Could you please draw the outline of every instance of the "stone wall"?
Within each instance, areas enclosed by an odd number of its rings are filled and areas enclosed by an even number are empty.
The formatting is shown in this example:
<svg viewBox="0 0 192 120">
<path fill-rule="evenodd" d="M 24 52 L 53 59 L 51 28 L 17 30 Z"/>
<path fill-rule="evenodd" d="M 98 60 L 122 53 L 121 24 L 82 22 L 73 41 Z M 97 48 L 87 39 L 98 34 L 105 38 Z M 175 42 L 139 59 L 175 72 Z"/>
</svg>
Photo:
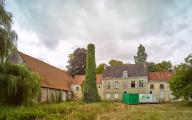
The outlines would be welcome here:
<svg viewBox="0 0 192 120">
<path fill-rule="evenodd" d="M 158 100 L 161 101 L 169 101 L 171 96 L 170 92 L 171 93 L 169 86 L 168 81 L 149 81 L 148 86 L 148 93 L 151 93 L 156 95 Z M 154 85 L 154 89 L 152 89 L 151 90 L 150 85 Z M 160 89 L 160 85 L 163 85 L 164 87 L 164 89 Z"/>
<path fill-rule="evenodd" d="M 51 102 L 62 101 L 66 101 L 67 99 L 68 92 L 67 91 L 59 90 L 55 89 L 47 88 L 42 87 L 41 90 L 41 102 Z"/>
<path fill-rule="evenodd" d="M 137 93 L 147 93 L 148 81 L 148 77 L 146 76 L 142 77 L 136 77 L 120 78 L 104 79 L 103 82 L 102 86 L 103 92 L 103 99 L 106 100 L 122 100 L 122 95 L 124 92 Z M 135 84 L 135 87 L 133 87 L 132 88 L 131 83 L 133 80 Z M 139 81 L 143 82 L 142 83 L 142 88 L 140 85 Z"/>
<path fill-rule="evenodd" d="M 80 89 L 82 89 L 80 85 L 73 84 L 72 86 L 71 84 L 71 88 L 74 100 L 75 99 L 81 99 L 82 97 L 82 90 Z M 103 94 L 102 89 L 102 84 L 97 84 L 97 88 L 99 96 L 102 98 L 102 92 Z"/>
</svg>

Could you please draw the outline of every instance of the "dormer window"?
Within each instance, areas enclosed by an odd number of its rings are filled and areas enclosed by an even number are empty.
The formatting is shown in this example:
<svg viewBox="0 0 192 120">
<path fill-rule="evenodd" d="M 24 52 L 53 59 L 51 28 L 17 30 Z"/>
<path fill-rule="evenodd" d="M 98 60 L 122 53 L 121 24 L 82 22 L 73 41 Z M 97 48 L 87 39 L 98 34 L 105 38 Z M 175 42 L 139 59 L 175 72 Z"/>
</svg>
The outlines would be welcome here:
<svg viewBox="0 0 192 120">
<path fill-rule="evenodd" d="M 123 71 L 123 78 L 128 78 L 128 74 L 127 71 Z"/>
</svg>

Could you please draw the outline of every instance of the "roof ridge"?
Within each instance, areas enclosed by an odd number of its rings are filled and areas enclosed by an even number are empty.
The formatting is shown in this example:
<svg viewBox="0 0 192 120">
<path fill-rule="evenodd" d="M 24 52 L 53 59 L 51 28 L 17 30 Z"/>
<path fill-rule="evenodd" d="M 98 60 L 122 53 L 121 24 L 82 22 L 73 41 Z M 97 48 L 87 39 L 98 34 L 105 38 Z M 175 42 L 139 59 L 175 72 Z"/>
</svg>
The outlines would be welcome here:
<svg viewBox="0 0 192 120">
<path fill-rule="evenodd" d="M 19 54 L 22 54 L 26 56 L 36 60 L 47 65 L 51 67 L 53 67 L 64 72 L 67 72 L 68 73 L 66 70 L 63 70 L 57 67 L 53 66 L 54 65 L 48 64 L 48 63 L 39 59 L 37 59 L 38 58 L 33 57 L 26 54 L 25 53 L 18 51 L 19 52 Z M 22 56 L 21 56 L 22 57 Z M 22 58 L 23 59 L 23 58 Z"/>
<path fill-rule="evenodd" d="M 116 67 L 129 66 L 144 66 L 141 64 L 122 64 L 124 65 L 120 65 L 108 66 L 106 67 Z"/>
</svg>

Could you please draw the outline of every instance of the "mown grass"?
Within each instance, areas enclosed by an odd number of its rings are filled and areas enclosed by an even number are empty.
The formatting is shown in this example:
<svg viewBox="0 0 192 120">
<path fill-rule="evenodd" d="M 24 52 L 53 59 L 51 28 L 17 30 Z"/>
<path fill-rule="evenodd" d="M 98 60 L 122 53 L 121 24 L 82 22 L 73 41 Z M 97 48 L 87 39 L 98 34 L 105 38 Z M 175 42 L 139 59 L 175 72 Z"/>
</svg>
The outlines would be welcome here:
<svg viewBox="0 0 192 120">
<path fill-rule="evenodd" d="M 62 102 L 64 103 L 44 104 L 36 106 L 16 107 L 11 107 L 1 106 L 0 109 L 0 119 L 5 120 L 3 119 L 12 120 L 46 120 L 192 120 L 192 106 L 181 105 L 173 104 L 152 104 L 130 105 L 126 105 L 121 103 L 113 102 L 101 102 L 89 104 L 85 104 L 81 102 Z"/>
</svg>

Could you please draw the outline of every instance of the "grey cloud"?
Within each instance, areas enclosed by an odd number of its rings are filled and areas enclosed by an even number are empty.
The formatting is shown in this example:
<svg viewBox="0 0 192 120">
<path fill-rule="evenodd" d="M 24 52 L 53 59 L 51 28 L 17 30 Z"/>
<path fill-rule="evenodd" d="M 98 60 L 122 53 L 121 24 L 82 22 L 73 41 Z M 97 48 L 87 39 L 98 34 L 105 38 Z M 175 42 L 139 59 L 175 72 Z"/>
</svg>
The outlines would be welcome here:
<svg viewBox="0 0 192 120">
<path fill-rule="evenodd" d="M 31 0 L 15 0 L 13 3 L 8 2 L 13 8 L 17 8 L 16 11 L 11 11 L 16 18 L 16 22 L 18 22 L 23 29 L 30 29 L 38 35 L 41 43 L 49 49 L 57 49 L 57 47 L 61 42 L 65 41 L 72 44 L 73 48 L 83 46 L 86 44 L 91 42 L 96 44 L 97 58 L 100 62 L 112 58 L 116 58 L 128 61 L 133 61 L 133 57 L 137 50 L 137 46 L 142 43 L 146 46 L 149 54 L 151 59 L 162 58 L 168 58 L 177 52 L 177 47 L 182 47 L 189 43 L 190 34 L 189 30 L 192 30 L 191 22 L 192 4 L 191 0 L 182 0 L 184 1 L 176 0 L 81 0 L 83 1 L 75 0 L 56 0 L 52 1 L 42 0 L 41 1 L 37 0 L 29 1 Z M 23 15 L 22 19 L 17 17 L 17 14 Z M 183 36 L 187 36 L 184 39 Z"/>
</svg>

